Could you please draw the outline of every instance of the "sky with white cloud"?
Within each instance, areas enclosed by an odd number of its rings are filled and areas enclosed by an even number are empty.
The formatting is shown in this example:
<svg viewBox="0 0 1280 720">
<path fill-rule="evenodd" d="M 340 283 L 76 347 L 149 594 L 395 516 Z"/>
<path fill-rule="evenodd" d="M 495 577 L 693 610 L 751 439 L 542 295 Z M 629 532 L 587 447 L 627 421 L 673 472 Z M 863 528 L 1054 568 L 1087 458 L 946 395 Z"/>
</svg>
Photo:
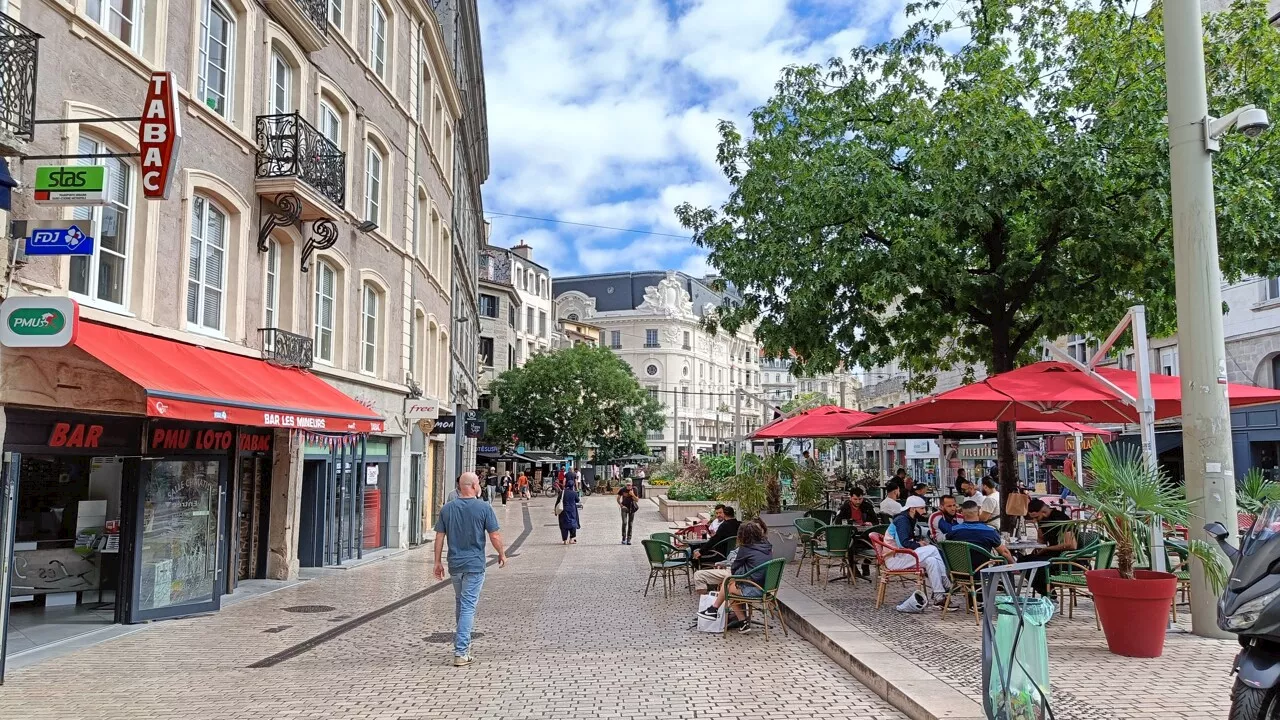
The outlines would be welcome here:
<svg viewBox="0 0 1280 720">
<path fill-rule="evenodd" d="M 730 190 L 715 162 L 718 120 L 729 119 L 744 127 L 749 112 L 767 100 L 784 66 L 823 61 L 863 44 L 877 42 L 904 28 L 901 0 L 480 0 L 492 169 L 483 197 L 486 212 L 556 219 L 560 224 L 490 214 L 493 245 L 512 246 L 522 239 L 534 247 L 534 257 L 559 275 L 632 270 L 678 269 L 701 275 L 707 268 L 704 252 L 694 246 L 672 212 L 684 200 L 699 206 L 720 205 Z M 656 234 L 621 232 L 565 223 L 643 230 Z"/>
</svg>

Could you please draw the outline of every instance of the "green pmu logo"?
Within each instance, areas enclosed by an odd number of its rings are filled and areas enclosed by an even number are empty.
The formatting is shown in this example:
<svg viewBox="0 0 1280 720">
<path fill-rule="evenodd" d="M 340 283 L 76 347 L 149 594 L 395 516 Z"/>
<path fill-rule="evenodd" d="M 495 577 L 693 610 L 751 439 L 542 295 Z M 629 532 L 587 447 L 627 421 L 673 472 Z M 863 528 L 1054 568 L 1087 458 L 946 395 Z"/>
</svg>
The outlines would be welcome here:
<svg viewBox="0 0 1280 720">
<path fill-rule="evenodd" d="M 8 324 L 11 331 L 19 335 L 54 335 L 63 330 L 66 324 L 66 319 L 60 311 L 49 308 L 23 308 L 14 311 L 8 318 Z"/>
</svg>

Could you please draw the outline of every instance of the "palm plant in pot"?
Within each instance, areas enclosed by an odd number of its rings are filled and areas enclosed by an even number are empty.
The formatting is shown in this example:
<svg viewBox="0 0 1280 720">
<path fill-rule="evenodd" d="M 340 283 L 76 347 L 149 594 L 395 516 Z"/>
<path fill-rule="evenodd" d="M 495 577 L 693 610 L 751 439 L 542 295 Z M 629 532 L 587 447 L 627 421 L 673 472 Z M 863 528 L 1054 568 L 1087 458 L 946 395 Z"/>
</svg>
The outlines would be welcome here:
<svg viewBox="0 0 1280 720">
<path fill-rule="evenodd" d="M 1147 466 L 1137 448 L 1128 444 L 1096 445 L 1090 451 L 1085 463 L 1091 483 L 1081 485 L 1064 473 L 1056 473 L 1058 480 L 1075 494 L 1081 503 L 1094 511 L 1088 523 L 1115 541 L 1116 568 L 1097 568 L 1085 574 L 1111 653 L 1135 657 L 1157 657 L 1162 653 L 1168 616 L 1177 588 L 1176 575 L 1137 567 L 1139 552 L 1145 557 L 1151 523 L 1162 520 L 1173 525 L 1187 525 L 1192 521 L 1191 505 L 1183 488 L 1172 483 L 1161 470 Z M 1190 541 L 1188 553 L 1203 563 L 1211 584 L 1218 590 L 1225 584 L 1226 571 L 1213 547 L 1201 541 Z"/>
</svg>

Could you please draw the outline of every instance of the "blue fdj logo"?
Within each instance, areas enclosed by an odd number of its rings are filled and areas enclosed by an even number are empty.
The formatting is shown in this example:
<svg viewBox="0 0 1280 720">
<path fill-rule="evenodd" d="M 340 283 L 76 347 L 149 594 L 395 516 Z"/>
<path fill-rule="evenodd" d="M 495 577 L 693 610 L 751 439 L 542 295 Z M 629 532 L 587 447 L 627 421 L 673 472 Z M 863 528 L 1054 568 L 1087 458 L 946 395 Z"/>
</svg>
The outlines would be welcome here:
<svg viewBox="0 0 1280 720">
<path fill-rule="evenodd" d="M 31 255 L 92 255 L 94 247 L 94 239 L 83 232 L 77 226 L 73 225 L 65 229 L 35 229 L 26 241 L 26 254 Z"/>
</svg>

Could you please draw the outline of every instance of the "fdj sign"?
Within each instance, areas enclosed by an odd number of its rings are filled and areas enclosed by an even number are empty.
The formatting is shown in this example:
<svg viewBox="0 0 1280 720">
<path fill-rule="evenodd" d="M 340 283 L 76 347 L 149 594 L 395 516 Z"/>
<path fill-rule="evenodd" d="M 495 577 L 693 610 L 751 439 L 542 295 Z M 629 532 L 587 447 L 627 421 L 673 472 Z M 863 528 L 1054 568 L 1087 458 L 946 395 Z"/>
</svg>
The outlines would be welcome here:
<svg viewBox="0 0 1280 720">
<path fill-rule="evenodd" d="M 105 190 L 107 182 L 107 167 L 100 165 L 79 165 L 75 166 L 43 166 L 36 169 L 33 198 L 36 204 L 45 205 L 100 205 L 106 202 Z"/>
<path fill-rule="evenodd" d="M 7 298 L 0 306 L 0 344 L 9 347 L 63 347 L 73 342 L 78 318 L 78 306 L 68 298 L 24 296 Z"/>
<path fill-rule="evenodd" d="M 31 255 L 93 255 L 94 239 L 83 232 L 75 224 L 65 228 L 43 228 L 33 230 L 31 236 L 26 239 L 26 254 Z"/>
</svg>

